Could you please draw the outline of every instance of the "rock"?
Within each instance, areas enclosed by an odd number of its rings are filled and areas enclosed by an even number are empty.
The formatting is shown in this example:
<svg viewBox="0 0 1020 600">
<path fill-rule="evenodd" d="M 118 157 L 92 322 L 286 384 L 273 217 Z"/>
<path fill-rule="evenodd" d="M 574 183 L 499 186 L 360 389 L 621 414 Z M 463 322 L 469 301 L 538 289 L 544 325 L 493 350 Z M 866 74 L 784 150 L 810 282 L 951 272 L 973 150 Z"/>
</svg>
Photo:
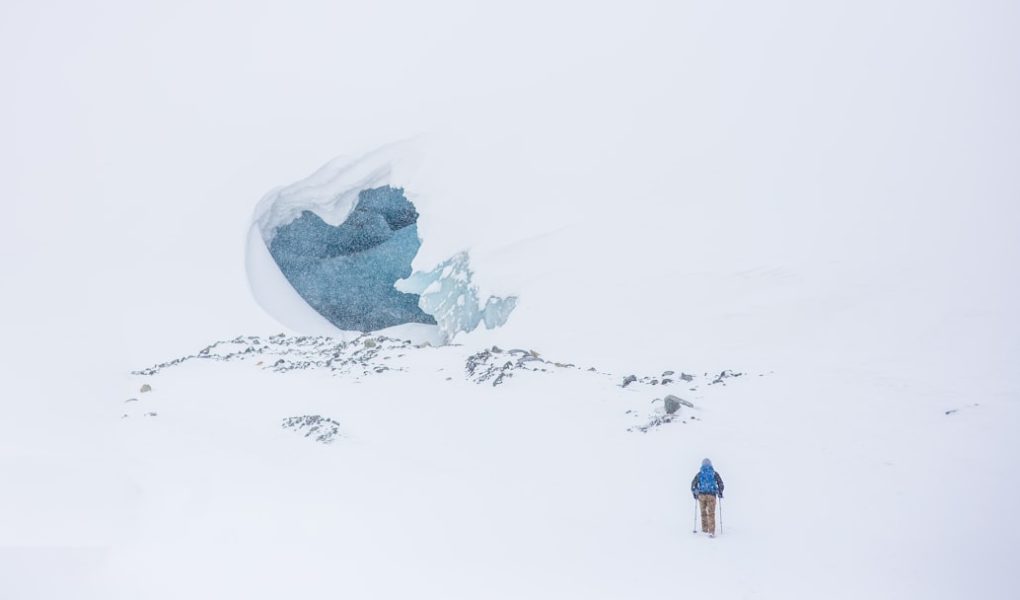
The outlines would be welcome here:
<svg viewBox="0 0 1020 600">
<path fill-rule="evenodd" d="M 634 375 L 627 375 L 623 380 L 622 387 L 626 388 L 629 384 L 637 381 L 637 377 Z"/>
<path fill-rule="evenodd" d="M 672 414 L 677 412 L 680 408 L 681 404 L 678 402 L 676 397 L 672 395 L 669 395 L 664 398 L 664 402 L 665 410 L 667 414 Z"/>
<path fill-rule="evenodd" d="M 125 399 L 125 403 L 136 402 L 139 400 L 136 398 L 130 398 L 126 400 Z"/>
<path fill-rule="evenodd" d="M 693 381 L 694 377 L 694 376 L 689 374 L 683 373 L 682 372 L 680 377 L 683 381 L 688 382 L 689 382 Z"/>
<path fill-rule="evenodd" d="M 671 375 L 674 375 L 675 372 L 670 370 L 666 371 L 665 370 L 662 374 L 662 377 L 667 377 Z"/>
<path fill-rule="evenodd" d="M 694 408 L 694 404 L 686 400 L 674 395 L 670 394 L 665 397 L 664 401 L 667 407 L 670 405 L 670 402 L 676 403 L 678 405 L 677 409 L 681 405 L 686 406 L 690 408 Z M 666 411 L 669 412 L 676 412 L 674 411 Z"/>
<path fill-rule="evenodd" d="M 152 391 L 152 388 L 150 384 L 144 384 L 140 389 L 140 393 L 147 393 Z"/>
</svg>

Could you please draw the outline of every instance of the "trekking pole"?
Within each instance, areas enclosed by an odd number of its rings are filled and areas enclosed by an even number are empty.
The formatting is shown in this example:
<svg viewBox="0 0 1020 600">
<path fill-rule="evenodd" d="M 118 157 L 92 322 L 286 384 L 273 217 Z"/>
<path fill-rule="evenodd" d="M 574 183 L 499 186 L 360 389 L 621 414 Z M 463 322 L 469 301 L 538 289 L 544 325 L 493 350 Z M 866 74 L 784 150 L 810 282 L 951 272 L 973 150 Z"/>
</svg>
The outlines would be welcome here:
<svg viewBox="0 0 1020 600">
<path fill-rule="evenodd" d="M 694 525 L 691 533 L 697 533 L 698 508 L 699 508 L 698 502 L 695 498 L 694 509 Z"/>
<path fill-rule="evenodd" d="M 719 532 L 721 535 L 722 531 L 723 524 L 722 513 L 722 499 L 720 496 L 719 501 Z"/>
</svg>

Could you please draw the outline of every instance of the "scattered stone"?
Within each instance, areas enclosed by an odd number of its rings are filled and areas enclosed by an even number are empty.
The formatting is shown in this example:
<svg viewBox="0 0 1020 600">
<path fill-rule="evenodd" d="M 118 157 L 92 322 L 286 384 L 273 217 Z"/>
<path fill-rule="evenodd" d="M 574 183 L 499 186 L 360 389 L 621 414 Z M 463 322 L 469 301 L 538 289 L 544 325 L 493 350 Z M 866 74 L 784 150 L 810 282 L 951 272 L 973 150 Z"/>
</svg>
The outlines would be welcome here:
<svg viewBox="0 0 1020 600">
<path fill-rule="evenodd" d="M 465 363 L 465 372 L 468 379 L 478 383 L 486 382 L 491 380 L 493 386 L 500 385 L 520 371 L 543 372 L 549 372 L 548 365 L 554 365 L 563 368 L 573 368 L 573 365 L 549 362 L 541 358 L 538 353 L 532 350 L 514 349 L 499 354 L 509 354 L 509 360 L 504 356 L 497 357 L 491 349 L 482 351 L 468 357 Z"/>
<path fill-rule="evenodd" d="M 649 386 L 668 386 L 678 380 L 687 383 L 693 382 L 697 376 L 693 374 L 680 371 L 679 377 L 669 377 L 676 376 L 676 371 L 672 370 L 663 371 L 662 376 L 650 376 L 641 377 L 630 374 L 624 380 L 623 388 L 631 384 L 643 384 Z M 735 373 L 730 370 L 724 370 L 720 375 L 724 380 L 729 378 L 740 377 L 745 373 Z"/>
<path fill-rule="evenodd" d="M 740 377 L 744 375 L 743 373 L 736 373 L 730 370 L 724 370 L 711 382 L 708 384 L 711 385 L 722 383 L 725 386 L 724 380 L 731 378 L 735 378 Z"/>
<path fill-rule="evenodd" d="M 126 400 L 125 399 L 125 403 L 136 402 L 139 400 L 136 398 L 130 398 Z"/>
<path fill-rule="evenodd" d="M 279 372 L 325 369 L 335 374 L 351 376 L 356 383 L 361 377 L 406 370 L 405 363 L 394 358 L 404 358 L 411 348 L 427 348 L 430 344 L 414 345 L 411 341 L 365 334 L 350 342 L 323 336 L 290 336 L 278 334 L 266 338 L 243 336 L 216 342 L 192 354 L 134 372 L 135 375 L 152 376 L 188 361 L 205 360 L 226 362 L 245 361 L 261 369 Z M 507 350 L 494 346 L 467 357 L 464 366 L 466 378 L 471 381 L 498 386 L 522 372 L 547 373 L 564 369 L 583 369 L 572 363 L 546 360 L 535 350 L 519 348 Z M 625 388 L 633 383 L 664 386 L 675 382 L 675 371 L 664 371 L 661 377 L 630 374 L 622 378 L 621 388 Z M 656 427 L 666 422 L 684 406 L 695 405 L 672 395 L 667 395 L 662 412 L 645 427 Z M 743 376 L 738 372 L 723 370 L 710 383 L 724 383 L 728 379 Z M 614 374 L 602 372 L 593 366 L 583 370 L 613 379 Z M 696 376 L 681 372 L 678 380 L 693 382 Z M 145 384 L 142 388 L 143 394 L 152 390 L 151 385 Z M 691 385 L 689 391 L 697 392 L 699 385 Z M 446 382 L 454 380 L 443 373 Z M 135 402 L 138 398 L 132 398 L 124 402 Z"/>
<path fill-rule="evenodd" d="M 953 409 L 945 411 L 945 415 L 950 415 L 958 412 L 960 410 L 958 409 Z"/>
<path fill-rule="evenodd" d="M 300 433 L 304 433 L 304 437 L 313 439 L 314 441 L 325 444 L 331 444 L 336 438 L 340 436 L 340 425 L 337 421 L 317 415 L 302 415 L 283 419 L 281 426 L 284 429 L 289 429 Z"/>
<path fill-rule="evenodd" d="M 678 418 L 677 415 L 667 414 L 669 415 L 659 415 L 653 416 L 647 424 L 626 429 L 630 432 L 639 431 L 642 433 L 646 433 L 650 430 L 675 421 Z"/>
<path fill-rule="evenodd" d="M 326 369 L 341 374 L 373 372 L 375 367 L 383 361 L 392 362 L 384 357 L 392 357 L 397 350 L 402 350 L 410 346 L 410 341 L 377 336 L 372 338 L 364 336 L 350 342 L 328 337 L 276 335 L 266 338 L 240 336 L 234 339 L 216 342 L 193 354 L 155 365 L 134 374 L 151 376 L 191 360 L 235 361 L 258 357 L 257 367 L 278 372 L 312 369 Z M 396 370 L 404 370 L 396 367 L 387 367 Z"/>
</svg>

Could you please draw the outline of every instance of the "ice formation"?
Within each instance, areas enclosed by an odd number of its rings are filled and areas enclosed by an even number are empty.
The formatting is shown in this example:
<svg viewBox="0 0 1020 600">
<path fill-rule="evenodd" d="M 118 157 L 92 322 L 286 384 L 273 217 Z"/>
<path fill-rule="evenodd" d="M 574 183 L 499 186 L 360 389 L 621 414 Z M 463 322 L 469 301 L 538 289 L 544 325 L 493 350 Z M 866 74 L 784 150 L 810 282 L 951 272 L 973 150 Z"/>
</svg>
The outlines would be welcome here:
<svg viewBox="0 0 1020 600">
<path fill-rule="evenodd" d="M 490 297 L 483 302 L 474 281 L 467 252 L 461 252 L 428 271 L 412 272 L 412 264 L 422 243 L 418 227 L 419 212 L 407 196 L 397 169 L 406 162 L 406 152 L 387 147 L 355 161 L 334 160 L 306 179 L 269 192 L 256 209 L 249 238 L 247 258 L 249 281 L 257 301 L 276 319 L 300 333 L 323 335 L 401 328 L 389 333 L 446 344 L 459 333 L 472 331 L 482 324 L 491 329 L 503 325 L 516 305 L 516 297 Z"/>
<path fill-rule="evenodd" d="M 338 328 L 349 331 L 373 331 L 407 323 L 435 324 L 436 320 L 420 308 L 418 295 L 401 292 L 394 288 L 395 281 L 412 274 L 411 263 L 420 246 L 416 225 L 418 214 L 411 202 L 406 199 L 402 189 L 384 186 L 360 191 L 354 208 L 341 225 L 332 226 L 311 211 L 304 211 L 297 219 L 279 228 L 269 245 L 270 253 L 293 288 L 318 312 Z"/>
<path fill-rule="evenodd" d="M 415 272 L 407 279 L 398 283 L 398 289 L 420 295 L 419 305 L 423 311 L 434 318 L 445 341 L 451 340 L 457 333 L 474 331 L 481 322 L 489 329 L 503 325 L 516 305 L 517 298 L 512 296 L 503 298 L 491 297 L 481 306 L 478 288 L 472 283 L 472 272 L 469 267 L 469 257 L 465 251 L 447 260 L 429 272 Z"/>
</svg>

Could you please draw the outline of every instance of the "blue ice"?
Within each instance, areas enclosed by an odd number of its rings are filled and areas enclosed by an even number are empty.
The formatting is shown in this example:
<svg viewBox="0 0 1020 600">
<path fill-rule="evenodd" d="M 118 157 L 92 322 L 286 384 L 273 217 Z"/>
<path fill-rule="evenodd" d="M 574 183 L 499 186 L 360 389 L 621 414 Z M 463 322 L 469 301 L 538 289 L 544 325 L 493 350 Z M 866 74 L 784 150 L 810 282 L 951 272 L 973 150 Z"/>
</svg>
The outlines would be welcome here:
<svg viewBox="0 0 1020 600">
<path fill-rule="evenodd" d="M 291 223 L 279 227 L 269 246 L 270 252 L 285 276 L 298 293 L 318 312 L 340 329 L 351 331 L 371 331 L 408 323 L 436 324 L 436 320 L 420 308 L 418 295 L 399 291 L 394 287 L 395 281 L 412 275 L 411 264 L 421 245 L 417 230 L 418 213 L 401 188 L 384 186 L 360 191 L 356 205 L 344 222 L 337 226 L 330 225 L 313 212 L 305 211 Z"/>
</svg>

